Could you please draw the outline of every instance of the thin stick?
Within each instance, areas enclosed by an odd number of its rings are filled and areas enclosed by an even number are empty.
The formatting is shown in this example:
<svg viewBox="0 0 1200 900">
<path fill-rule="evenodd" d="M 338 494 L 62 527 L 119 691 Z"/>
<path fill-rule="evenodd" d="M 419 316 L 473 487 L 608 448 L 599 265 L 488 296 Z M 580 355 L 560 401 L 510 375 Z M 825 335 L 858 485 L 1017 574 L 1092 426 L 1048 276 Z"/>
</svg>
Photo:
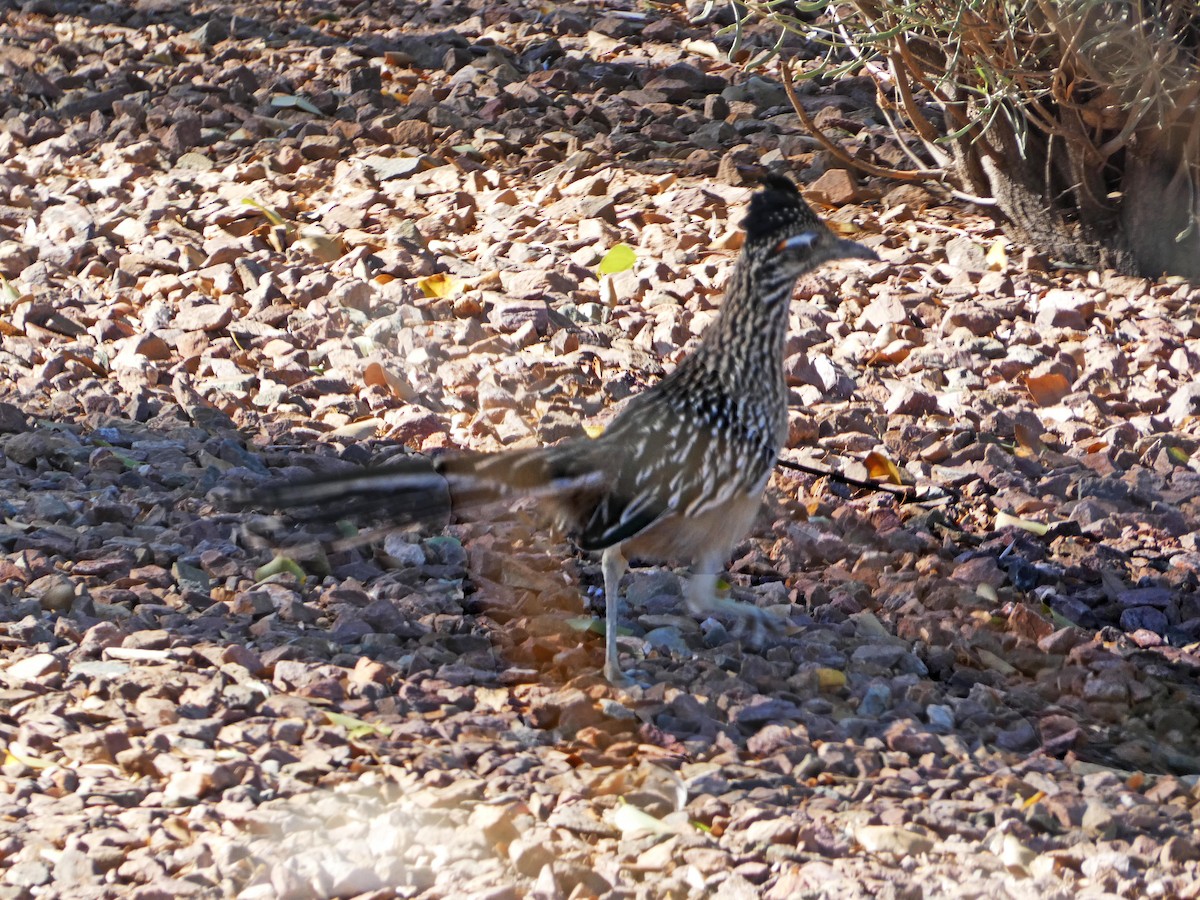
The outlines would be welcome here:
<svg viewBox="0 0 1200 900">
<path fill-rule="evenodd" d="M 924 181 L 937 178 L 937 174 L 928 170 L 920 171 L 910 171 L 878 166 L 868 162 L 854 158 L 817 126 L 804 108 L 794 88 L 790 60 L 781 60 L 781 72 L 786 94 L 795 112 L 810 135 L 836 158 L 846 165 L 870 175 L 890 178 L 901 181 L 910 182 Z"/>
<path fill-rule="evenodd" d="M 879 492 L 885 492 L 901 498 L 903 502 L 923 502 L 916 495 L 916 488 L 903 485 L 894 486 L 879 482 L 857 479 L 840 472 L 815 466 L 811 466 L 779 458 L 775 462 L 780 467 L 820 477 L 826 477 L 832 480 L 852 487 Z M 955 490 L 937 485 L 937 489 L 945 492 L 945 499 L 954 500 L 960 499 Z M 926 500 L 943 498 L 924 498 Z"/>
</svg>

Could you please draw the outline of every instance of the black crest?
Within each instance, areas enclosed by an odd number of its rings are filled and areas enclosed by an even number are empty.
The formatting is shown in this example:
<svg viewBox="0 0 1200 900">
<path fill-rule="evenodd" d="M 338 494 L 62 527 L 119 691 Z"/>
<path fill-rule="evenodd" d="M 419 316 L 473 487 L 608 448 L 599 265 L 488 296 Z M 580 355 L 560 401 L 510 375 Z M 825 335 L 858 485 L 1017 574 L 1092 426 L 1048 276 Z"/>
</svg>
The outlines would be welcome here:
<svg viewBox="0 0 1200 900">
<path fill-rule="evenodd" d="M 741 224 L 750 240 L 770 236 L 782 231 L 793 231 L 815 225 L 817 220 L 801 196 L 797 187 L 789 178 L 778 174 L 768 174 L 761 179 L 762 189 L 752 197 L 747 215 Z"/>
</svg>

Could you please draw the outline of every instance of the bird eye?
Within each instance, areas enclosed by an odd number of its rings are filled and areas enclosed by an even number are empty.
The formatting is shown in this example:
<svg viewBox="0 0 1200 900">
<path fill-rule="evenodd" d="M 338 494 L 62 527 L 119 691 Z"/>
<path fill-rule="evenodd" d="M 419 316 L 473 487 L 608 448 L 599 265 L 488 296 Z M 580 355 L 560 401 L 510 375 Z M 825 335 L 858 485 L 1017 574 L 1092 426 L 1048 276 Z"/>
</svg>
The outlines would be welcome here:
<svg viewBox="0 0 1200 900">
<path fill-rule="evenodd" d="M 817 234 L 814 232 L 803 232 L 803 233 L 786 238 L 782 240 L 776 245 L 775 252 L 777 253 L 792 249 L 806 249 L 812 246 L 817 240 Z"/>
</svg>

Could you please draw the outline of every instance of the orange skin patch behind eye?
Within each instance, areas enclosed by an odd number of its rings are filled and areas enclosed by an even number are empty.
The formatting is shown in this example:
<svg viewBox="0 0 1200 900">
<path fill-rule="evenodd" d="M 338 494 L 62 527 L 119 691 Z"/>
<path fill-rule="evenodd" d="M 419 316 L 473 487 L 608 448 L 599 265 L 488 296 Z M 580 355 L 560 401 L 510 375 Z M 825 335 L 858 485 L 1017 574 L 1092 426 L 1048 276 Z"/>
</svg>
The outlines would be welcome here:
<svg viewBox="0 0 1200 900">
<path fill-rule="evenodd" d="M 800 246 L 807 247 L 812 245 L 816 239 L 816 235 L 810 232 L 806 232 L 782 240 L 774 247 L 774 252 L 778 253 L 788 249 Z"/>
</svg>

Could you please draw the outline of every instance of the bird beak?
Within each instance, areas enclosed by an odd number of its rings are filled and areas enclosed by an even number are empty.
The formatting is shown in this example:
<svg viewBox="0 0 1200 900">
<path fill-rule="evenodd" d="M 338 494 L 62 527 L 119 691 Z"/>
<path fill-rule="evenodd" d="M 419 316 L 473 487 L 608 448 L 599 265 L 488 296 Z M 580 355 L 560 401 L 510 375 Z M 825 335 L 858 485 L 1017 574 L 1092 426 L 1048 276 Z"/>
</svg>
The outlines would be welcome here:
<svg viewBox="0 0 1200 900">
<path fill-rule="evenodd" d="M 875 261 L 879 260 L 877 253 L 869 248 L 852 240 L 835 238 L 832 251 L 826 258 L 832 259 L 853 258 Z M 775 248 L 776 253 L 792 250 L 808 249 L 814 246 L 820 238 L 819 232 L 804 232 L 780 241 Z"/>
<path fill-rule="evenodd" d="M 836 246 L 836 252 L 832 255 L 836 258 L 843 258 L 860 259 L 878 262 L 880 258 L 875 251 L 857 242 L 847 239 L 840 239 Z"/>
</svg>

